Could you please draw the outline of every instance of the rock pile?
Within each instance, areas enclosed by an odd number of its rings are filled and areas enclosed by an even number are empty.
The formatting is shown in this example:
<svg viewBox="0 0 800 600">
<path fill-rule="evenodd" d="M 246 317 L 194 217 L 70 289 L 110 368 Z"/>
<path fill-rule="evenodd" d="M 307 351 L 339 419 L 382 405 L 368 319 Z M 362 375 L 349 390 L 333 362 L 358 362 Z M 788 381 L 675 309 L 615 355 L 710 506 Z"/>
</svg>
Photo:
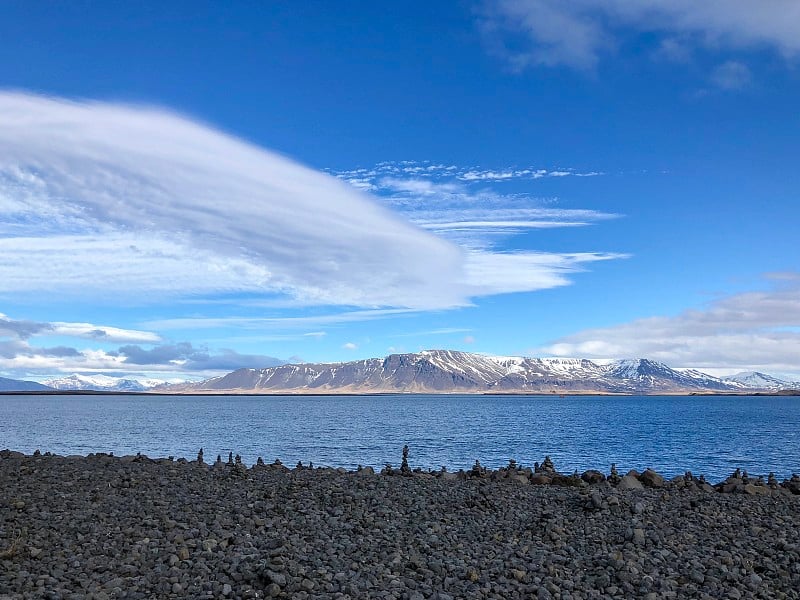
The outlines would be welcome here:
<svg viewBox="0 0 800 600">
<path fill-rule="evenodd" d="M 229 465 L 141 457 L 24 455 L 0 451 L 0 599 L 223 598 L 387 598 L 400 599 L 511 598 L 574 599 L 608 597 L 677 598 L 798 598 L 800 578 L 800 477 L 780 482 L 773 476 L 761 481 L 740 471 L 714 487 L 689 473 L 668 481 L 651 470 L 626 473 L 615 486 L 602 472 L 560 475 L 548 458 L 536 469 L 513 463 L 494 471 L 479 464 L 459 473 L 392 470 L 382 477 L 369 467 L 350 472 L 340 469 L 304 467 L 293 469 L 260 461 L 250 469 L 231 456 Z M 531 485 L 537 475 L 551 477 L 550 485 Z M 626 479 L 640 487 L 622 485 Z"/>
</svg>

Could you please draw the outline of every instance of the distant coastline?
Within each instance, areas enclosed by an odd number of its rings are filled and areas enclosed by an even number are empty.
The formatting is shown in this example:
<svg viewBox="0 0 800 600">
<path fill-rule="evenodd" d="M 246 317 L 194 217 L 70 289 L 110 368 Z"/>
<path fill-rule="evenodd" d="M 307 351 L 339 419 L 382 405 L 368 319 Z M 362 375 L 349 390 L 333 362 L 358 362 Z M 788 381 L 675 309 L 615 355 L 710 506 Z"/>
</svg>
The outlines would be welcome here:
<svg viewBox="0 0 800 600">
<path fill-rule="evenodd" d="M 98 375 L 73 375 L 40 383 L 0 378 L 1 391 L 49 394 L 100 393 L 183 395 L 371 395 L 404 394 L 531 395 L 535 396 L 632 395 L 797 395 L 800 383 L 759 372 L 745 372 L 725 377 L 717 377 L 695 369 L 673 368 L 663 363 L 644 358 L 597 362 L 587 359 L 573 358 L 494 356 L 450 350 L 426 350 L 415 353 L 398 354 L 341 363 L 295 363 L 263 368 L 241 368 L 223 375 L 203 380 L 175 383 Z"/>
<path fill-rule="evenodd" d="M 204 396 L 247 396 L 254 397 L 295 396 L 299 397 L 310 396 L 336 397 L 341 396 L 437 396 L 510 396 L 583 397 L 588 396 L 621 397 L 643 396 L 647 397 L 672 396 L 676 397 L 729 396 L 743 397 L 756 396 L 800 396 L 800 389 L 790 389 L 792 390 L 740 392 L 693 392 L 673 393 L 635 392 L 625 393 L 591 392 L 467 392 L 460 391 L 444 392 L 405 392 L 401 391 L 369 392 L 296 391 L 240 391 L 234 390 L 216 391 L 169 392 L 147 391 L 136 392 L 126 391 L 82 390 L 22 391 L 0 391 L 0 396 L 83 396 L 87 395 L 102 396 L 148 396 L 181 397 Z"/>
</svg>

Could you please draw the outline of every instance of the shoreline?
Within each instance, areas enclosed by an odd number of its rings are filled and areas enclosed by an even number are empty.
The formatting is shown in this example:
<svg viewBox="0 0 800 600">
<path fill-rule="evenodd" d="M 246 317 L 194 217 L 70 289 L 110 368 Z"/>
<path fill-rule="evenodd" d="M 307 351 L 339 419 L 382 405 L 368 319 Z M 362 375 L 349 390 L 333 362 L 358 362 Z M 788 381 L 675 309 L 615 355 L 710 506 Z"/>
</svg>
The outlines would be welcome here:
<svg viewBox="0 0 800 600">
<path fill-rule="evenodd" d="M 737 468 L 727 477 L 715 483 L 707 480 L 704 475 L 694 476 L 691 471 L 669 478 L 649 468 L 642 470 L 630 469 L 623 475 L 613 463 L 608 474 L 596 469 L 589 469 L 581 473 L 559 473 L 549 456 L 545 456 L 541 466 L 537 461 L 533 467 L 520 465 L 513 458 L 508 465 L 494 469 L 481 464 L 478 459 L 470 468 L 449 471 L 444 467 L 438 470 L 413 468 L 408 463 L 408 446 L 405 446 L 399 467 L 388 464 L 378 471 L 373 467 L 360 465 L 355 469 L 299 463 L 294 467 L 284 465 L 279 458 L 270 464 L 260 457 L 249 468 L 239 455 L 229 451 L 226 461 L 220 453 L 213 462 L 206 460 L 201 447 L 195 460 L 174 456 L 152 458 L 142 453 L 116 456 L 113 452 L 95 452 L 87 454 L 60 455 L 47 451 L 36 450 L 32 455 L 6 448 L 0 451 L 0 469 L 4 460 L 31 461 L 37 462 L 48 461 L 90 462 L 96 460 L 122 464 L 147 464 L 157 466 L 193 467 L 208 470 L 233 469 L 240 474 L 270 469 L 289 474 L 300 472 L 335 473 L 339 475 L 370 475 L 382 477 L 403 477 L 457 481 L 481 480 L 492 483 L 509 480 L 519 485 L 547 486 L 586 489 L 598 485 L 625 490 L 640 490 L 645 488 L 672 489 L 696 488 L 704 492 L 718 492 L 726 494 L 745 494 L 760 496 L 800 495 L 800 475 L 793 473 L 791 477 L 780 480 L 773 474 L 749 474 L 746 469 Z"/>
<path fill-rule="evenodd" d="M 0 451 L 0 599 L 45 598 L 109 600 L 113 598 L 361 598 L 432 599 L 524 597 L 574 599 L 608 596 L 654 598 L 711 596 L 797 598 L 800 581 L 800 477 L 795 489 L 744 482 L 744 472 L 718 489 L 691 477 L 661 482 L 655 472 L 620 475 L 613 486 L 604 474 L 587 472 L 593 483 L 558 473 L 547 459 L 529 474 L 515 465 L 491 471 L 476 465 L 469 471 L 437 475 L 398 468 L 380 475 L 370 469 L 290 468 L 279 464 L 244 466 L 231 457 L 231 464 L 99 454 L 72 457 L 32 456 Z M 533 477 L 550 478 L 549 484 L 533 484 Z M 764 489 L 752 495 L 745 487 L 749 485 Z"/>
<path fill-rule="evenodd" d="M 673 489 L 696 488 L 704 492 L 734 493 L 765 496 L 800 495 L 800 475 L 794 472 L 791 477 L 779 480 L 773 472 L 766 474 L 749 474 L 746 469 L 737 468 L 727 477 L 714 483 L 706 479 L 704 475 L 695 476 L 689 471 L 669 478 L 649 468 L 642 470 L 630 469 L 623 475 L 613 463 L 608 474 L 596 469 L 589 469 L 579 474 L 577 470 L 570 474 L 557 471 L 550 457 L 546 455 L 541 465 L 537 462 L 532 466 L 523 466 L 512 459 L 507 466 L 492 468 L 481 464 L 478 460 L 470 467 L 452 471 L 445 468 L 435 470 L 410 467 L 408 461 L 408 446 L 405 446 L 399 467 L 389 464 L 379 470 L 369 466 L 352 469 L 300 462 L 294 467 L 284 465 L 279 458 L 270 464 L 259 457 L 249 468 L 238 454 L 229 451 L 227 460 L 219 453 L 214 461 L 206 461 L 201 447 L 195 460 L 173 456 L 152 458 L 144 454 L 128 455 L 100 452 L 86 454 L 61 455 L 46 451 L 37 450 L 31 455 L 8 449 L 0 450 L 0 469 L 4 460 L 31 461 L 52 461 L 89 462 L 99 460 L 122 464 L 143 464 L 197 468 L 209 470 L 234 469 L 240 474 L 270 469 L 287 474 L 299 472 L 324 473 L 335 473 L 339 475 L 368 475 L 382 477 L 404 477 L 426 479 L 439 479 L 450 482 L 476 480 L 492 483 L 510 480 L 519 485 L 566 487 L 584 489 L 599 485 L 627 490 L 638 490 L 646 488 Z"/>
<path fill-rule="evenodd" d="M 166 397 L 219 396 L 267 397 L 282 396 L 296 397 L 315 396 L 331 397 L 348 396 L 380 397 L 385 396 L 474 396 L 478 397 L 491 396 L 561 397 L 580 397 L 591 396 L 614 397 L 717 397 L 800 397 L 800 390 L 792 390 L 740 392 L 704 392 L 645 393 L 577 392 L 463 392 L 459 391 L 449 392 L 410 392 L 400 391 L 370 392 L 292 391 L 276 391 L 272 392 L 227 390 L 223 391 L 196 391 L 190 392 L 128 391 L 83 390 L 21 391 L 0 391 L 0 396 L 63 396 L 89 395 L 112 396 L 162 396 Z"/>
</svg>

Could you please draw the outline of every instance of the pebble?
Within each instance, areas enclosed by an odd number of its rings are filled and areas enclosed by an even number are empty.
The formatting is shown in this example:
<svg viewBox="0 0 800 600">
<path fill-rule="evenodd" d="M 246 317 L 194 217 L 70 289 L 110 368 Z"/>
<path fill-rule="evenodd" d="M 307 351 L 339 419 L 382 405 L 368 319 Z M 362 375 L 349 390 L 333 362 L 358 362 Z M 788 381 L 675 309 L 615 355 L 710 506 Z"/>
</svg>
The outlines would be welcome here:
<svg viewBox="0 0 800 600">
<path fill-rule="evenodd" d="M 0 599 L 221 598 L 339 598 L 430 599 L 435 600 L 525 598 L 575 600 L 600 597 L 683 598 L 795 597 L 800 587 L 800 493 L 797 481 L 771 487 L 733 477 L 715 487 L 685 477 L 665 481 L 649 470 L 605 479 L 594 472 L 582 477 L 559 475 L 549 461 L 536 473 L 519 466 L 501 472 L 475 468 L 469 473 L 418 473 L 396 470 L 396 475 L 314 468 L 288 469 L 282 465 L 232 466 L 140 458 L 25 456 L 0 454 L 0 528 Z M 520 485 L 522 477 L 541 485 Z M 755 486 L 757 493 L 746 493 L 746 485 Z"/>
</svg>

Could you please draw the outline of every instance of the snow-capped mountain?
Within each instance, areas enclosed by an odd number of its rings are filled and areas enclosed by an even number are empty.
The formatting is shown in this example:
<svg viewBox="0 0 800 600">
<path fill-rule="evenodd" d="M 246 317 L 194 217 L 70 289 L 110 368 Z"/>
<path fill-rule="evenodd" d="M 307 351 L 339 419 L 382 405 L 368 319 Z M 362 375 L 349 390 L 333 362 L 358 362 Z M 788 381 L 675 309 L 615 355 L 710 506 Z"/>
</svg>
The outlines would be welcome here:
<svg viewBox="0 0 800 600">
<path fill-rule="evenodd" d="M 72 375 L 46 381 L 46 385 L 57 390 L 66 391 L 82 391 L 137 392 L 148 391 L 156 386 L 164 384 L 159 380 L 141 380 L 129 378 L 115 377 L 98 374 L 92 375 L 74 374 Z"/>
<path fill-rule="evenodd" d="M 739 384 L 746 388 L 769 390 L 794 389 L 800 389 L 800 382 L 786 381 L 770 375 L 758 372 L 743 372 L 734 375 L 722 377 L 722 380 L 730 383 Z"/>
<path fill-rule="evenodd" d="M 170 387 L 171 391 L 210 391 L 324 393 L 386 393 L 409 392 L 434 393 L 627 393 L 648 394 L 706 392 L 739 392 L 750 390 L 739 382 L 723 380 L 695 370 L 675 370 L 661 363 L 645 359 L 626 360 L 603 364 L 584 359 L 538 358 L 489 356 L 456 351 L 432 350 L 411 354 L 393 354 L 387 357 L 341 363 L 321 364 L 291 364 L 261 369 L 240 369 L 226 375 L 197 383 Z"/>
<path fill-rule="evenodd" d="M 30 392 L 41 392 L 52 391 L 52 388 L 38 383 L 29 381 L 4 378 L 0 377 L 0 392 L 17 392 L 21 391 Z"/>
</svg>

